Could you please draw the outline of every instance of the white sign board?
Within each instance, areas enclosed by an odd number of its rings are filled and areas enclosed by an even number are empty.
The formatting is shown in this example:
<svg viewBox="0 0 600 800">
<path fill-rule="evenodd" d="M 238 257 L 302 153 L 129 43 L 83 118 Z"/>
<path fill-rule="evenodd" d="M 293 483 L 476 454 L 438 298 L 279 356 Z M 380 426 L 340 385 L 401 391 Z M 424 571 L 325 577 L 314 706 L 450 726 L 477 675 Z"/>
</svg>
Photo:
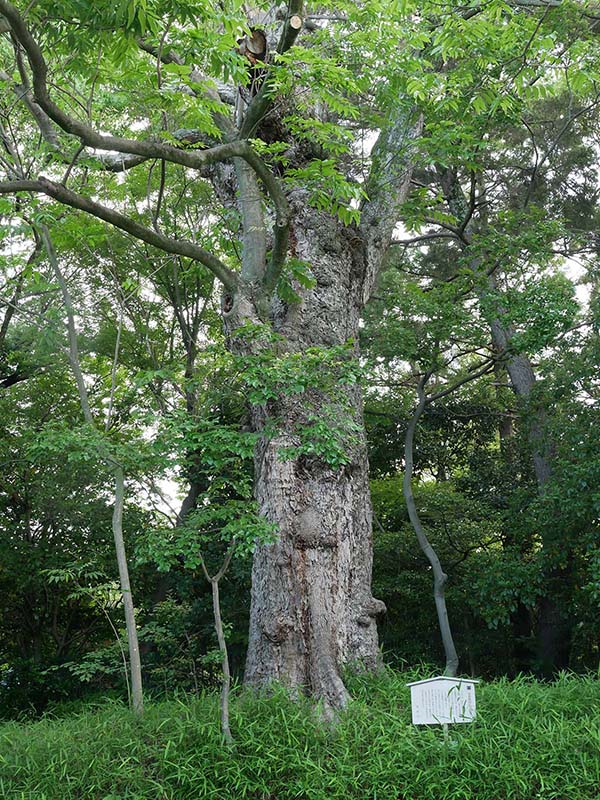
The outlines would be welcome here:
<svg viewBox="0 0 600 800">
<path fill-rule="evenodd" d="M 475 720 L 476 712 L 475 685 L 479 681 L 444 677 L 439 677 L 407 684 L 411 690 L 412 721 L 414 725 L 448 724 L 468 722 Z"/>
</svg>

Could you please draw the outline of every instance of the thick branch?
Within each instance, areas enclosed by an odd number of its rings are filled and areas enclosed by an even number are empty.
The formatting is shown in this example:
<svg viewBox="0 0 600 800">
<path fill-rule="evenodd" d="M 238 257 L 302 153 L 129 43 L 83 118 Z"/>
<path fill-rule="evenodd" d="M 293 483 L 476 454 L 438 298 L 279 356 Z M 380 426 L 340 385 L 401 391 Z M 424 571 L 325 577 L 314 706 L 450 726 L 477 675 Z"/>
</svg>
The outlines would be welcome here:
<svg viewBox="0 0 600 800">
<path fill-rule="evenodd" d="M 10 194 L 25 191 L 45 194 L 63 204 L 85 212 L 105 221 L 119 229 L 166 252 L 188 257 L 203 264 L 214 273 L 227 289 L 233 292 L 237 288 L 238 276 L 219 259 L 203 248 L 191 242 L 182 240 L 172 239 L 137 222 L 115 210 L 102 205 L 44 177 L 37 180 L 25 180 L 0 183 L 0 194 Z"/>
<path fill-rule="evenodd" d="M 273 243 L 270 262 L 263 277 L 262 284 L 262 291 L 265 296 L 270 296 L 275 288 L 287 256 L 289 235 L 290 213 L 288 201 L 280 183 L 260 158 L 259 158 L 249 146 L 246 160 L 261 180 L 275 207 L 275 224 L 273 234 Z"/>
<path fill-rule="evenodd" d="M 6 389 L 23 381 L 27 380 L 32 377 L 32 371 L 25 371 L 17 370 L 10 375 L 1 379 L 0 380 L 0 389 Z"/>
<path fill-rule="evenodd" d="M 242 268 L 242 276 L 250 282 L 262 282 L 261 293 L 267 297 L 273 293 L 286 258 L 288 246 L 289 212 L 287 201 L 279 182 L 255 153 L 249 148 L 244 159 L 255 175 L 243 165 L 236 166 L 242 215 L 244 222 L 244 262 Z M 271 261 L 263 275 L 266 249 L 266 240 L 261 199 L 258 195 L 256 177 L 260 178 L 275 207 L 276 216 Z M 184 64 L 183 59 L 173 50 L 162 50 L 140 39 L 140 48 L 166 63 Z M 192 69 L 190 77 L 195 86 L 194 93 L 205 94 L 214 99 L 223 99 L 222 92 L 214 90 L 204 76 Z M 228 118 L 220 114 L 215 114 L 215 121 L 225 136 L 231 139 L 234 135 L 233 125 Z M 283 52 L 284 45 L 280 45 L 280 52 Z"/>
<path fill-rule="evenodd" d="M 271 263 L 263 277 L 264 289 L 270 293 L 277 282 L 287 253 L 289 210 L 287 200 L 279 182 L 243 137 L 202 150 L 187 151 L 159 141 L 142 141 L 100 134 L 88 125 L 66 114 L 49 96 L 47 84 L 48 69 L 42 52 L 16 8 L 7 0 L 0 0 L 0 11 L 10 23 L 12 33 L 25 51 L 32 71 L 34 99 L 38 105 L 62 130 L 77 137 L 88 147 L 147 158 L 157 158 L 194 169 L 202 169 L 209 165 L 235 158 L 242 158 L 247 162 L 261 180 L 275 207 L 276 219 Z M 190 256 L 206 264 L 229 289 L 235 288 L 233 274 L 217 259 L 190 243 L 176 242 L 167 239 L 108 209 L 75 195 L 68 196 L 55 184 L 46 183 L 42 191 L 69 205 L 85 210 L 164 250 Z M 301 0 L 290 0 L 280 46 L 280 53 L 291 46 L 297 34 L 293 17 L 303 8 Z M 28 189 L 38 192 L 40 187 Z M 266 100 L 268 106 L 271 101 L 269 96 Z"/>
<path fill-rule="evenodd" d="M 159 141 L 129 139 L 121 137 L 100 134 L 88 125 L 66 114 L 49 96 L 47 85 L 48 69 L 41 50 L 15 7 L 6 0 L 0 0 L 0 11 L 10 22 L 12 33 L 25 50 L 32 71 L 34 99 L 45 112 L 62 130 L 79 138 L 86 146 L 107 151 L 113 151 L 141 156 L 148 158 L 158 158 L 194 169 L 199 169 L 238 156 L 248 160 L 252 151 L 248 143 L 243 141 L 232 141 L 203 150 L 186 151 Z"/>
</svg>

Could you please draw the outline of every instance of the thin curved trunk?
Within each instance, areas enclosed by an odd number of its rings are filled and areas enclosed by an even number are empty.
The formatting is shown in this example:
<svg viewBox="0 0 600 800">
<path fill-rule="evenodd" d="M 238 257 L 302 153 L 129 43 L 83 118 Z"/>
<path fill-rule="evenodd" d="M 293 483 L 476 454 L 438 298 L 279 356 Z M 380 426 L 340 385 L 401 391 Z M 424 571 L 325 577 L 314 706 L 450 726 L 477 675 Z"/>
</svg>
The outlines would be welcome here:
<svg viewBox="0 0 600 800">
<path fill-rule="evenodd" d="M 410 420 L 406 431 L 404 456 L 405 460 L 405 467 L 403 481 L 403 492 L 410 520 L 422 551 L 430 563 L 434 578 L 434 597 L 439 625 L 446 661 L 444 674 L 451 677 L 456 675 L 458 668 L 459 661 L 452 635 L 447 609 L 445 594 L 445 587 L 448 577 L 444 572 L 436 552 L 427 537 L 416 508 L 412 486 L 414 459 L 414 440 L 416 428 L 427 403 L 424 387 L 424 380 L 421 380 L 418 387 L 418 404 L 413 415 Z"/>
<path fill-rule="evenodd" d="M 221 614 L 220 602 L 219 581 L 211 578 L 213 610 L 214 619 L 218 642 L 222 660 L 222 683 L 220 704 L 221 716 L 221 727 L 223 735 L 228 744 L 233 744 L 233 739 L 230 728 L 229 715 L 229 698 L 231 683 L 231 675 L 227 648 Z"/>
</svg>

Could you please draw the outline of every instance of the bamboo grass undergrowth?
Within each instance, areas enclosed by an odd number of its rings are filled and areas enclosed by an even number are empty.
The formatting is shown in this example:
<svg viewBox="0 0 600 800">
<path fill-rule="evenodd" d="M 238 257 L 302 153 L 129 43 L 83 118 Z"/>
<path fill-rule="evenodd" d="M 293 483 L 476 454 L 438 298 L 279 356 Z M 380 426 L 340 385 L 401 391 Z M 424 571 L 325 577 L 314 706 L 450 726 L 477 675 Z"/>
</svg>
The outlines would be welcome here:
<svg viewBox="0 0 600 800">
<path fill-rule="evenodd" d="M 387 671 L 383 676 L 354 676 L 347 680 L 354 699 L 335 727 L 324 726 L 308 701 L 293 702 L 281 688 L 266 696 L 236 688 L 231 701 L 231 725 L 237 749 L 226 748 L 219 729 L 219 692 L 208 692 L 200 697 L 150 702 L 141 721 L 120 703 L 107 702 L 65 717 L 0 725 L 0 797 L 15 800 L 184 800 L 202 798 L 270 800 L 324 800 L 328 798 L 431 800 L 598 800 L 600 789 L 600 680 L 563 674 L 555 683 L 540 683 L 524 678 L 483 683 L 478 688 L 478 719 L 473 723 L 450 727 L 451 748 L 444 745 L 441 727 L 417 728 L 410 723 L 410 697 L 404 684 L 423 673 Z"/>
</svg>

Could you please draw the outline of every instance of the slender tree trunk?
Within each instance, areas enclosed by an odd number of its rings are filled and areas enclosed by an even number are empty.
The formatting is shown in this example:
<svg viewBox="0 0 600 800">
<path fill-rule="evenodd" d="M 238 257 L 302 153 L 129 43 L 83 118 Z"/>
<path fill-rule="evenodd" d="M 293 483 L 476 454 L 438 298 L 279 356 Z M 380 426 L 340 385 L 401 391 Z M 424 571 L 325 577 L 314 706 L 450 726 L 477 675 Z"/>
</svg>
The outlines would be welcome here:
<svg viewBox="0 0 600 800">
<path fill-rule="evenodd" d="M 132 705 L 134 712 L 139 714 L 143 713 L 143 697 L 141 664 L 134 605 L 132 597 L 128 566 L 122 528 L 124 500 L 124 473 L 120 466 L 114 465 L 115 495 L 112 524 L 120 581 L 125 616 L 129 653 L 131 681 Z"/>
<path fill-rule="evenodd" d="M 565 614 L 559 599 L 571 579 L 572 561 L 570 555 L 563 565 L 552 564 L 545 570 L 544 579 L 546 594 L 541 598 L 537 611 L 537 671 L 548 677 L 569 666 L 572 635 L 572 622 Z M 545 409 L 538 403 L 533 402 L 536 378 L 531 361 L 525 354 L 516 354 L 509 358 L 506 365 L 512 388 L 524 407 L 526 415 L 527 433 L 539 494 L 543 495 L 546 486 L 552 476 L 552 443 L 547 441 Z M 501 351 L 508 352 L 512 333 L 503 326 L 501 320 L 492 320 L 491 327 L 494 346 Z M 546 537 L 542 543 L 547 556 L 553 548 Z"/>
<path fill-rule="evenodd" d="M 124 498 L 124 476 L 122 468 L 109 456 L 103 456 L 104 460 L 112 467 L 115 484 L 115 495 L 112 524 L 124 609 L 130 658 L 132 705 L 134 711 L 140 715 L 143 711 L 143 702 L 141 664 L 134 607 L 132 597 L 122 525 Z M 80 362 L 73 304 L 67 283 L 60 267 L 48 229 L 44 226 L 39 226 L 39 232 L 52 267 L 60 286 L 67 316 L 67 329 L 69 345 L 68 354 L 78 390 L 82 412 L 86 423 L 95 426 L 84 378 Z"/>
<path fill-rule="evenodd" d="M 506 365 L 512 388 L 524 407 L 528 438 L 539 495 L 543 494 L 545 487 L 552 475 L 552 442 L 547 439 L 545 408 L 538 402 L 533 404 L 532 397 L 536 382 L 536 376 L 530 359 L 525 353 L 511 354 L 511 343 L 513 332 L 503 319 L 502 309 L 498 309 L 498 316 L 490 322 L 492 341 L 495 349 L 508 355 Z M 545 571 L 544 577 L 546 592 L 538 607 L 537 641 L 537 659 L 542 673 L 549 675 L 568 666 L 573 624 L 563 613 L 559 599 L 561 592 L 571 579 L 571 556 L 563 566 L 550 565 Z M 438 170 L 441 185 L 452 213 L 459 219 L 469 220 L 468 204 L 458 181 L 456 173 L 452 170 Z M 496 289 L 495 277 L 482 271 L 486 268 L 479 259 L 474 259 L 470 268 L 485 280 L 479 291 L 479 297 L 483 298 Z M 472 234 L 474 227 L 472 222 L 468 222 L 463 233 L 468 237 Z M 542 542 L 546 556 L 553 548 L 547 538 Z M 468 247 L 468 239 L 461 244 L 465 251 Z"/>
<path fill-rule="evenodd" d="M 418 405 L 409 422 L 405 437 L 403 491 L 410 520 L 422 551 L 430 563 L 434 579 L 434 597 L 440 632 L 446 660 L 444 674 L 451 677 L 456 676 L 459 661 L 452 635 L 447 609 L 445 594 L 445 587 L 448 577 L 444 572 L 436 552 L 428 539 L 421 522 L 416 506 L 412 486 L 414 460 L 413 456 L 415 431 L 426 405 L 426 398 L 423 380 L 418 385 Z"/>
<path fill-rule="evenodd" d="M 221 658 L 222 679 L 221 684 L 220 707 L 221 730 L 228 745 L 233 745 L 234 741 L 231 733 L 229 717 L 229 702 L 231 683 L 231 672 L 227 644 L 222 620 L 219 583 L 228 570 L 234 551 L 234 546 L 232 542 L 221 567 L 215 575 L 211 577 L 201 556 L 202 569 L 207 580 L 211 584 L 213 609 L 213 617 Z"/>
<path fill-rule="evenodd" d="M 221 654 L 222 676 L 222 681 L 220 705 L 221 717 L 221 727 L 223 735 L 228 744 L 233 744 L 233 738 L 231 732 L 229 718 L 229 699 L 231 683 L 231 675 L 228 654 L 221 613 L 220 600 L 219 579 L 212 578 L 210 580 L 212 592 L 213 612 L 214 617 L 215 629 Z"/>
<path fill-rule="evenodd" d="M 544 410 L 538 406 L 528 409 L 528 427 L 527 434 L 531 449 L 533 465 L 538 487 L 542 490 L 552 475 L 551 461 L 551 445 L 545 442 L 544 430 L 545 426 L 545 417 Z M 536 382 L 535 372 L 528 356 L 524 354 L 514 354 L 507 359 L 506 367 L 513 390 L 521 402 L 525 405 L 530 405 Z M 490 325 L 494 347 L 499 352 L 510 352 L 510 346 L 512 334 L 502 323 L 501 319 L 494 319 Z"/>
</svg>

